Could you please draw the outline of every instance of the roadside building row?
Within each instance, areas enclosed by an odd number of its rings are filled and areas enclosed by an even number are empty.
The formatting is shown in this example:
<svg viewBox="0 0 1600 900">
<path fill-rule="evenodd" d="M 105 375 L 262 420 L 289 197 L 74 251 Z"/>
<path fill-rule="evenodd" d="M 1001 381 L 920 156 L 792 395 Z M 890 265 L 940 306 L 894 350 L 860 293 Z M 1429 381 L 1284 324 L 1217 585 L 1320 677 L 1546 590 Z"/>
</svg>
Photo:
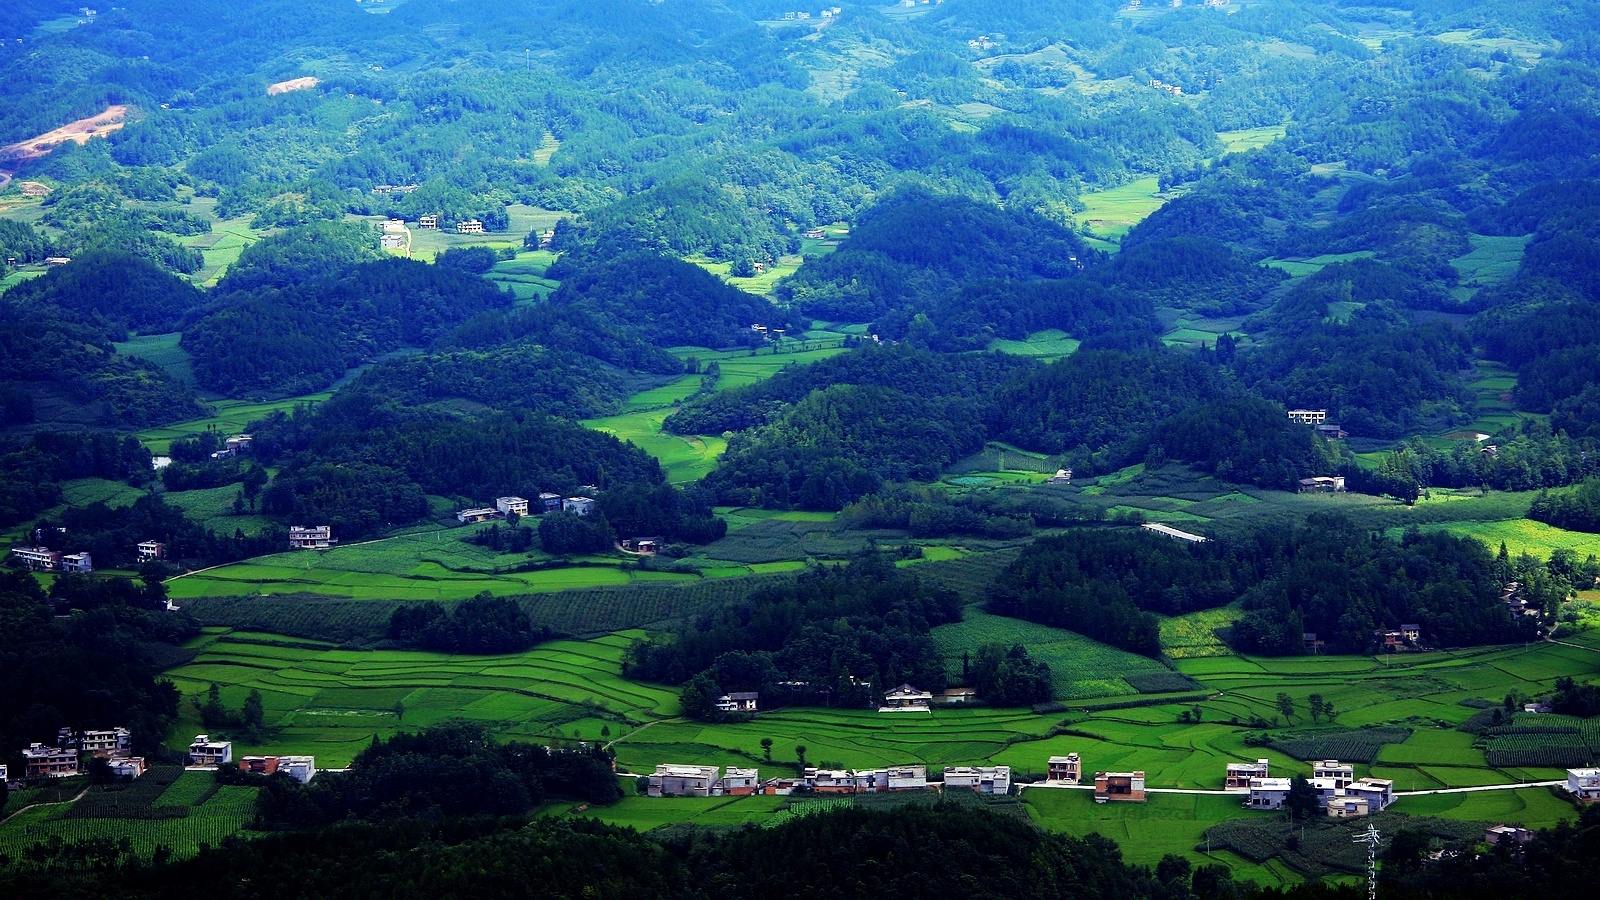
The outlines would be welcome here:
<svg viewBox="0 0 1600 900">
<path fill-rule="evenodd" d="M 303 784 L 309 782 L 317 772 L 314 756 L 266 755 L 248 755 L 240 758 L 237 763 L 241 771 L 257 774 L 269 775 L 277 773 L 285 774 Z M 234 762 L 232 741 L 214 740 L 207 734 L 198 734 L 193 740 L 188 751 L 189 768 L 214 769 L 225 763 Z"/>
<path fill-rule="evenodd" d="M 926 766 L 918 764 L 865 769 L 826 769 L 807 767 L 801 777 L 781 777 L 762 780 L 756 768 L 729 767 L 724 771 L 715 766 L 660 764 L 647 779 L 647 794 L 652 797 L 673 796 L 736 796 L 752 794 L 788 794 L 796 790 L 828 795 L 920 791 L 938 787 L 940 783 L 928 781 Z M 1010 766 L 958 766 L 943 769 L 943 787 L 948 790 L 969 790 L 979 793 L 1007 794 L 1012 786 Z"/>
</svg>

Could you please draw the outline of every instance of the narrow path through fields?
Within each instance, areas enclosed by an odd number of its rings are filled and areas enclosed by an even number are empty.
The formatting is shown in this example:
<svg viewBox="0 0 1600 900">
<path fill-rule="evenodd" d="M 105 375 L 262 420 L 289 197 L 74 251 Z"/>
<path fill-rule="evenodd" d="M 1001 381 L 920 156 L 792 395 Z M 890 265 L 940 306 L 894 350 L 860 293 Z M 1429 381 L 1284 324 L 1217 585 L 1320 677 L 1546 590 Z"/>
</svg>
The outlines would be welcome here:
<svg viewBox="0 0 1600 900">
<path fill-rule="evenodd" d="M 89 791 L 89 786 L 85 786 L 81 792 L 70 800 L 30 804 L 17 810 L 0 821 L 0 827 L 22 813 L 37 807 L 56 805 L 63 805 L 73 803 L 81 799 Z"/>
</svg>

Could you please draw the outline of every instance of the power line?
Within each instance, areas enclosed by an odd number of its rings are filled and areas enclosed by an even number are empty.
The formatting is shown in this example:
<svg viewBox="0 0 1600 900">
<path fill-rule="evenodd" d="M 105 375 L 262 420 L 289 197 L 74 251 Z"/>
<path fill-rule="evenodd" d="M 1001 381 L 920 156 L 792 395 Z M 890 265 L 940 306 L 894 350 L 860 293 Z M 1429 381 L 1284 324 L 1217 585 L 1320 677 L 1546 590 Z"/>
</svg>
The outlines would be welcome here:
<svg viewBox="0 0 1600 900">
<path fill-rule="evenodd" d="M 1367 870 L 1368 892 L 1368 900 L 1376 900 L 1377 889 L 1376 860 L 1376 854 L 1381 840 L 1381 836 L 1376 827 L 1369 823 L 1369 830 L 1353 839 L 1353 843 L 1367 844 L 1368 849 L 1367 853 L 1368 859 Z"/>
</svg>

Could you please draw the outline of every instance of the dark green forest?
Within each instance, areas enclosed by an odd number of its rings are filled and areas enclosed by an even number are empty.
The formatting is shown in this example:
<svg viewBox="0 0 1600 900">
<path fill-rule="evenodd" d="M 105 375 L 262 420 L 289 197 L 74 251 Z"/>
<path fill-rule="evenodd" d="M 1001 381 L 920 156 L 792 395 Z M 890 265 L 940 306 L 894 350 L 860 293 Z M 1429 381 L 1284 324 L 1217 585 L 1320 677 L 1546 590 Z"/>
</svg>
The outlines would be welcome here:
<svg viewBox="0 0 1600 900">
<path fill-rule="evenodd" d="M 1399 541 L 1364 532 L 1338 516 L 1316 513 L 1298 528 L 1265 528 L 1249 535 L 1195 544 L 1160 535 L 1117 529 L 1077 530 L 1035 541 L 1001 574 L 986 604 L 992 612 L 1077 631 L 1113 645 L 1157 658 L 1161 653 L 1156 613 L 1171 615 L 1224 605 L 1240 597 L 1246 615 L 1232 626 L 1229 641 L 1238 650 L 1274 656 L 1308 653 L 1302 635 L 1314 632 L 1330 652 L 1361 653 L 1378 648 L 1383 632 L 1409 622 L 1430 622 L 1424 641 L 1429 646 L 1447 647 L 1504 642 L 1532 632 L 1537 623 L 1512 619 L 1500 599 L 1501 587 L 1516 575 L 1508 560 L 1496 558 L 1477 540 L 1406 531 Z"/>
<path fill-rule="evenodd" d="M 931 587 L 895 568 L 890 558 L 867 554 L 836 570 L 827 568 L 806 572 L 794 586 L 756 592 L 743 601 L 703 614 L 668 636 L 631 645 L 623 670 L 629 678 L 684 686 L 681 695 L 685 714 L 699 718 L 718 718 L 715 700 L 726 691 L 760 691 L 766 705 L 825 703 L 844 707 L 876 705 L 886 691 L 908 682 L 928 691 L 942 690 L 946 681 L 945 661 L 931 640 L 931 627 L 960 620 L 962 601 L 953 591 Z"/>
</svg>

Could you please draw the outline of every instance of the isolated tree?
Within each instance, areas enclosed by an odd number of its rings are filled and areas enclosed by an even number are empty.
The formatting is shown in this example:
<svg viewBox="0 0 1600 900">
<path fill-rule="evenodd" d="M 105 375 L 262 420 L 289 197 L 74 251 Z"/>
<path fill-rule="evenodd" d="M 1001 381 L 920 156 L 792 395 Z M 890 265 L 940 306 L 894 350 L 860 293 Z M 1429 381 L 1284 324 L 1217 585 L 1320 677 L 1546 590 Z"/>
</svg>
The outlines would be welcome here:
<svg viewBox="0 0 1600 900">
<path fill-rule="evenodd" d="M 403 721 L 404 710 L 405 712 L 403 701 L 396 701 L 394 708 L 394 712 L 397 718 L 397 721 Z"/>
<path fill-rule="evenodd" d="M 684 714 L 690 718 L 701 719 L 711 718 L 717 711 L 715 704 L 722 691 L 708 672 L 702 672 L 697 674 L 688 681 L 680 693 L 680 701 Z"/>
<path fill-rule="evenodd" d="M 223 724 L 227 716 L 220 695 L 220 686 L 212 682 L 207 692 L 206 700 L 201 708 L 201 716 L 203 724 L 210 726 Z"/>
<path fill-rule="evenodd" d="M 759 741 L 764 754 L 765 761 L 771 762 L 772 756 L 772 749 L 774 742 L 772 738 L 764 738 Z"/>
<path fill-rule="evenodd" d="M 1162 884 L 1177 890 L 1176 895 L 1182 896 L 1188 893 L 1193 865 L 1185 858 L 1170 853 L 1163 856 L 1156 866 L 1155 874 L 1158 881 Z"/>
<path fill-rule="evenodd" d="M 1308 696 L 1308 712 L 1314 723 L 1318 721 L 1323 712 L 1323 697 L 1319 694 L 1313 693 Z"/>
<path fill-rule="evenodd" d="M 1287 723 L 1294 713 L 1295 707 L 1293 700 L 1287 693 L 1279 692 L 1276 698 L 1276 707 Z"/>
<path fill-rule="evenodd" d="M 1290 789 L 1284 804 L 1294 819 L 1310 819 L 1316 817 L 1319 807 L 1318 794 L 1315 788 L 1302 776 L 1298 775 L 1291 779 Z"/>
<path fill-rule="evenodd" d="M 247 696 L 242 709 L 242 720 L 244 725 L 249 728 L 258 728 L 264 723 L 264 705 L 262 696 L 258 690 L 252 689 Z"/>
<path fill-rule="evenodd" d="M 1202 708 L 1197 704 L 1192 706 L 1191 712 L 1194 722 L 1199 723 L 1202 719 Z"/>
<path fill-rule="evenodd" d="M 807 750 L 806 746 L 802 744 L 795 746 L 795 752 L 798 763 L 801 768 L 804 768 L 806 764 L 805 758 Z"/>
</svg>

